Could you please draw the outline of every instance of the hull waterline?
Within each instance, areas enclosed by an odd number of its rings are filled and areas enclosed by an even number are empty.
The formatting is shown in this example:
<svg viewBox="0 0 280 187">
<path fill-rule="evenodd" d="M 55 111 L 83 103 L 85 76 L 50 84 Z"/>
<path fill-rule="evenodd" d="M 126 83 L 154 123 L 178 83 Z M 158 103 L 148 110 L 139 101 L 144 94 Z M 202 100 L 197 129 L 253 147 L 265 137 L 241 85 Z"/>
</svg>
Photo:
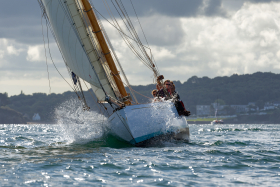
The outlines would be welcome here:
<svg viewBox="0 0 280 187">
<path fill-rule="evenodd" d="M 159 138 L 168 139 L 189 140 L 189 130 L 187 122 L 185 118 L 179 116 L 175 107 L 173 103 L 153 103 L 149 104 L 144 104 L 138 105 L 128 106 L 123 109 L 116 111 L 109 117 L 110 129 L 111 134 L 122 140 L 123 140 L 133 145 L 140 146 L 146 142 L 150 140 Z M 173 126 L 174 121 L 176 122 L 176 126 Z"/>
</svg>

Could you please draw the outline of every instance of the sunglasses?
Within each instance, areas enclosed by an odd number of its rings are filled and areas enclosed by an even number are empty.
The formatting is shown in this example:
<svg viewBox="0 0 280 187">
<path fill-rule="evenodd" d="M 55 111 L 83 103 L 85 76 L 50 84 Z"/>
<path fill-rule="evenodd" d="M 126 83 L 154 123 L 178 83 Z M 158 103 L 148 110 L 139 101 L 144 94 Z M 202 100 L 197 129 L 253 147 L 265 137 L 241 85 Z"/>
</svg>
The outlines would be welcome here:
<svg viewBox="0 0 280 187">
<path fill-rule="evenodd" d="M 164 85 L 169 85 L 170 86 L 172 84 L 166 84 Z"/>
</svg>

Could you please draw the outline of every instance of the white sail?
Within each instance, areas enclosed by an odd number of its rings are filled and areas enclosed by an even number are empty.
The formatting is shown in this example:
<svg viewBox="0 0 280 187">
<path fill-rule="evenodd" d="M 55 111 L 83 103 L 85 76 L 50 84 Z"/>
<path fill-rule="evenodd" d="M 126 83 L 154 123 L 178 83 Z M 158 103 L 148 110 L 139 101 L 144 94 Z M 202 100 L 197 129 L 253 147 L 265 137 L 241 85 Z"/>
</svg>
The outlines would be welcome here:
<svg viewBox="0 0 280 187">
<path fill-rule="evenodd" d="M 105 92 L 112 97 L 117 98 L 115 94 L 119 91 L 114 91 L 112 87 L 114 84 L 111 79 L 109 80 L 104 67 L 101 63 L 102 61 L 104 64 L 104 58 L 100 51 L 99 47 L 95 42 L 94 35 L 88 32 L 91 32 L 90 27 L 86 23 L 82 13 L 79 10 L 79 4 L 74 0 L 42 0 L 49 20 L 51 24 L 53 30 L 58 44 L 68 67 L 77 75 L 84 80 L 90 84 L 96 96 L 99 101 L 105 101 Z"/>
</svg>

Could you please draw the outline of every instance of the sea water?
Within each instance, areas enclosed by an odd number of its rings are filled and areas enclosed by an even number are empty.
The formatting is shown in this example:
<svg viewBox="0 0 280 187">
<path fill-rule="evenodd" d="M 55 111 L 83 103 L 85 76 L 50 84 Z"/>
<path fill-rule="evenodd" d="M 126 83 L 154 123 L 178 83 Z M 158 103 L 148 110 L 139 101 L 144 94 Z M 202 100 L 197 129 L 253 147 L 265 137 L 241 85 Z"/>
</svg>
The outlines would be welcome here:
<svg viewBox="0 0 280 187">
<path fill-rule="evenodd" d="M 0 186 L 280 186 L 280 148 L 279 125 L 250 125 L 246 124 L 236 125 L 229 124 L 219 125 L 190 125 L 191 140 L 189 143 L 182 141 L 164 141 L 144 147 L 134 147 L 109 135 L 106 127 L 107 119 L 102 115 L 92 112 L 82 112 L 82 108 L 72 109 L 66 105 L 56 109 L 57 124 L 49 125 L 22 125 L 18 124 L 10 125 L 0 124 Z"/>
</svg>

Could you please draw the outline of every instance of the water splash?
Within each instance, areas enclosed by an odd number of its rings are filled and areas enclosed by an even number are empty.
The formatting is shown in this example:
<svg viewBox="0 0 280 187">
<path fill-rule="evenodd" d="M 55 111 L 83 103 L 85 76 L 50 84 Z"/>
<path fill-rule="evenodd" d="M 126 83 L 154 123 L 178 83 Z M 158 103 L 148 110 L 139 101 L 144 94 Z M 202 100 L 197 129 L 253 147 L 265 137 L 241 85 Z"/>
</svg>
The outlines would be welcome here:
<svg viewBox="0 0 280 187">
<path fill-rule="evenodd" d="M 55 110 L 55 115 L 57 120 L 57 124 L 61 126 L 62 131 L 65 138 L 69 143 L 75 143 L 82 144 L 87 143 L 91 141 L 97 140 L 101 138 L 106 134 L 106 130 L 108 126 L 107 118 L 102 115 L 92 111 L 84 111 L 82 106 L 79 100 L 75 99 L 70 99 L 59 106 Z"/>
<path fill-rule="evenodd" d="M 157 116 L 163 116 L 165 123 L 165 129 L 163 129 L 163 131 L 168 132 L 172 131 L 174 132 L 179 129 L 187 127 L 186 125 L 185 118 L 183 117 L 176 117 L 175 112 L 177 112 L 178 111 L 174 111 L 172 102 L 170 100 L 164 101 L 166 100 L 162 100 L 161 103 L 163 104 L 159 105 L 155 104 L 153 105 L 152 118 L 153 116 L 157 118 L 159 117 Z M 160 110 L 160 108 L 165 108 L 165 110 Z"/>
</svg>

